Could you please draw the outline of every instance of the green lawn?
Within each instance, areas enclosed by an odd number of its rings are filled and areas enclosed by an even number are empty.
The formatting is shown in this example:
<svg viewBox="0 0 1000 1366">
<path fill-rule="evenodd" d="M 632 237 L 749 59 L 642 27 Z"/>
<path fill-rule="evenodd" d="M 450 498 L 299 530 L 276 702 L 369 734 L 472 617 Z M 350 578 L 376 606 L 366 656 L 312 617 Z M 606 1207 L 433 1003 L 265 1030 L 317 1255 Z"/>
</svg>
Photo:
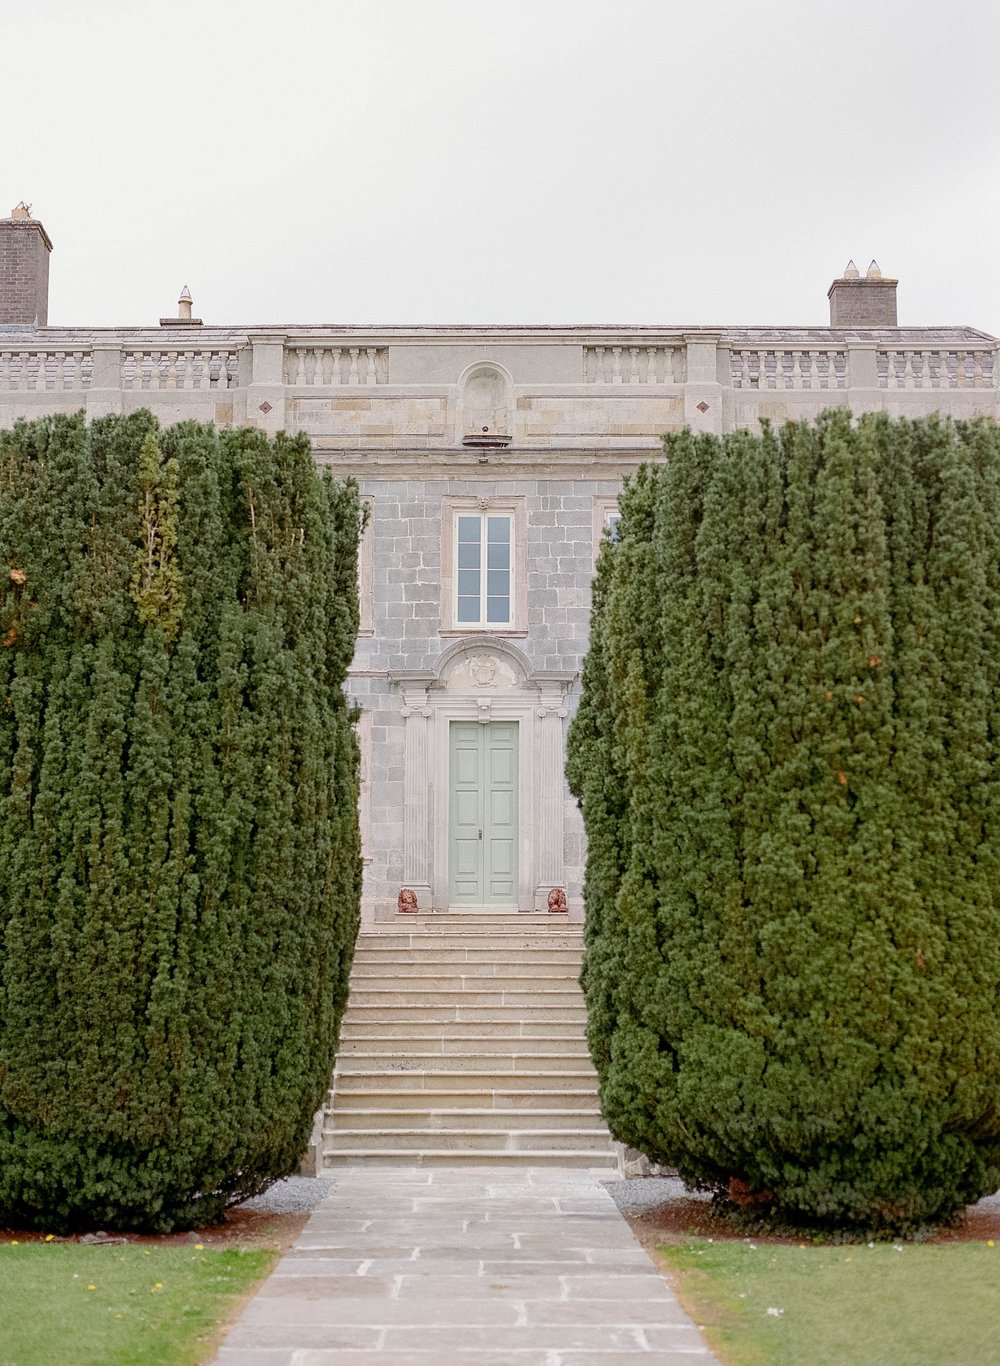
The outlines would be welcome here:
<svg viewBox="0 0 1000 1366">
<path fill-rule="evenodd" d="M 138 1245 L 84 1246 L 53 1241 L 0 1245 L 0 1366 L 195 1366 L 209 1359 L 218 1340 L 217 1331 L 237 1302 L 269 1269 L 278 1255 L 275 1251 L 201 1250 L 192 1244 L 143 1248 Z"/>
<path fill-rule="evenodd" d="M 692 1239 L 661 1247 L 683 1304 L 705 1330 L 706 1339 L 727 1366 L 985 1366 L 1000 1362 L 1000 1247 L 981 1242 L 943 1245 L 887 1244 L 822 1247 Z"/>
</svg>

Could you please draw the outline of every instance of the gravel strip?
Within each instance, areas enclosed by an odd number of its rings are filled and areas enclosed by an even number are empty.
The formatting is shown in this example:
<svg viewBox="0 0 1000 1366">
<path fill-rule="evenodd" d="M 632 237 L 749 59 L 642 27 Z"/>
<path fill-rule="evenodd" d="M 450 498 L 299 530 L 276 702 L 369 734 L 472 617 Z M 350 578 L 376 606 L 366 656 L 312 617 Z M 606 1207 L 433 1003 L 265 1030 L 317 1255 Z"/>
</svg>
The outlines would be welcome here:
<svg viewBox="0 0 1000 1366">
<path fill-rule="evenodd" d="M 686 1200 L 711 1200 L 709 1193 L 688 1190 L 678 1177 L 647 1177 L 638 1179 L 612 1180 L 602 1183 L 624 1216 L 640 1215 L 670 1202 Z M 331 1193 L 336 1183 L 334 1178 L 321 1178 L 294 1176 L 278 1181 L 263 1194 L 244 1202 L 240 1207 L 276 1213 L 308 1213 L 317 1207 L 323 1199 Z M 1000 1210 L 1000 1192 L 985 1198 L 971 1208 Z"/>
<path fill-rule="evenodd" d="M 704 1192 L 690 1192 L 678 1177 L 650 1177 L 610 1181 L 603 1183 L 623 1215 L 628 1216 L 640 1215 L 673 1201 L 690 1200 L 710 1200 L 711 1196 Z"/>
<path fill-rule="evenodd" d="M 323 1178 L 292 1176 L 275 1182 L 264 1194 L 244 1201 L 238 1208 L 259 1210 L 278 1214 L 308 1213 L 317 1207 L 324 1198 L 332 1192 L 336 1181 L 332 1178 Z"/>
<path fill-rule="evenodd" d="M 678 1177 L 648 1177 L 636 1179 L 604 1182 L 605 1186 L 624 1216 L 640 1215 L 668 1203 L 684 1200 L 710 1200 L 711 1196 L 707 1192 L 690 1191 Z M 970 1210 L 991 1211 L 1000 1211 L 1000 1191 L 980 1200 L 977 1205 L 969 1206 Z"/>
</svg>

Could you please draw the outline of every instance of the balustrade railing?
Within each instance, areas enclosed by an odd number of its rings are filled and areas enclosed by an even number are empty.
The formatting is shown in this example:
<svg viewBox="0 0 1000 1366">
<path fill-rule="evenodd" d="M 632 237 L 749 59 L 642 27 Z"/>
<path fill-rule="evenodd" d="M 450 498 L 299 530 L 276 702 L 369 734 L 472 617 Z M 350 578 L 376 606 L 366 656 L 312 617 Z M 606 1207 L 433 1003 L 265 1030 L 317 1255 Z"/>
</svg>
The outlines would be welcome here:
<svg viewBox="0 0 1000 1366">
<path fill-rule="evenodd" d="M 373 346 L 302 346 L 293 344 L 285 349 L 285 382 L 296 387 L 323 386 L 369 386 L 386 384 L 388 380 L 388 348 Z"/>
<path fill-rule="evenodd" d="M 808 390 L 845 388 L 847 384 L 847 352 L 841 348 L 805 347 L 779 348 L 756 347 L 734 349 L 731 354 L 731 374 L 734 387 L 743 389 Z"/>
<path fill-rule="evenodd" d="M 165 349 L 128 348 L 123 350 L 121 371 L 122 387 L 127 390 L 225 390 L 236 385 L 238 360 L 236 350 L 199 348 Z"/>
<path fill-rule="evenodd" d="M 605 346 L 584 346 L 584 378 L 586 383 L 605 384 L 662 384 L 666 385 L 683 383 L 685 376 L 685 354 L 682 348 L 662 345 L 641 345 Z"/>
<path fill-rule="evenodd" d="M 40 392 L 88 389 L 91 383 L 92 357 L 90 350 L 42 349 L 36 348 L 21 350 L 0 350 L 0 391 Z"/>
<path fill-rule="evenodd" d="M 879 344 L 874 355 L 878 386 L 890 390 L 990 389 L 1000 387 L 1000 368 L 996 348 L 987 345 L 954 343 L 927 347 Z M 729 355 L 733 387 L 746 390 L 844 390 L 852 384 L 851 349 L 842 342 L 835 345 L 734 346 Z M 159 348 L 126 346 L 121 349 L 120 383 L 123 390 L 227 390 L 239 384 L 239 352 L 237 346 Z M 285 348 L 284 382 L 294 387 L 363 387 L 388 384 L 388 348 L 384 346 L 301 345 L 291 341 Z M 0 392 L 50 393 L 87 390 L 93 385 L 94 354 L 90 345 L 73 348 L 37 345 L 0 347 Z M 685 348 L 668 344 L 642 345 L 587 345 L 583 349 L 585 383 L 597 385 L 672 385 L 686 382 Z M 854 376 L 853 383 L 872 383 Z"/>
<path fill-rule="evenodd" d="M 878 350 L 877 361 L 879 385 L 890 389 L 993 388 L 996 383 L 996 358 L 993 350 L 955 346 L 948 348 L 885 347 Z"/>
</svg>

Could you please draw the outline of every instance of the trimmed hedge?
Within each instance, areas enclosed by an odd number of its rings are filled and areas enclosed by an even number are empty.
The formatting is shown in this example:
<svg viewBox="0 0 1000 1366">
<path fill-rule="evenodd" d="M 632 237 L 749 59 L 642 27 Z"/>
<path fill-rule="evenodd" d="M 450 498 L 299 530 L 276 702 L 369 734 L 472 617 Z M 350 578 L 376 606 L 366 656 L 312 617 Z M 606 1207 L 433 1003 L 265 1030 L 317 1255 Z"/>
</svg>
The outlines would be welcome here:
<svg viewBox="0 0 1000 1366">
<path fill-rule="evenodd" d="M 0 1221 L 64 1230 L 87 1226 L 181 1228 L 216 1220 L 225 1208 L 297 1168 L 329 1079 L 357 927 L 360 883 L 355 737 L 342 687 L 357 629 L 356 560 L 360 508 L 355 488 L 319 477 L 307 441 L 185 423 L 162 432 L 149 413 L 84 422 L 82 416 L 40 419 L 0 437 Z"/>
<path fill-rule="evenodd" d="M 1000 434 L 993 424 L 848 416 L 831 410 L 812 426 L 790 423 L 777 434 L 667 438 L 667 464 L 642 469 L 621 498 L 620 540 L 600 553 L 582 704 L 570 732 L 568 776 L 582 807 L 588 835 L 584 984 L 603 1107 L 614 1134 L 704 1188 L 827 1226 L 899 1229 L 940 1221 L 1000 1185 L 1000 513 Z"/>
</svg>

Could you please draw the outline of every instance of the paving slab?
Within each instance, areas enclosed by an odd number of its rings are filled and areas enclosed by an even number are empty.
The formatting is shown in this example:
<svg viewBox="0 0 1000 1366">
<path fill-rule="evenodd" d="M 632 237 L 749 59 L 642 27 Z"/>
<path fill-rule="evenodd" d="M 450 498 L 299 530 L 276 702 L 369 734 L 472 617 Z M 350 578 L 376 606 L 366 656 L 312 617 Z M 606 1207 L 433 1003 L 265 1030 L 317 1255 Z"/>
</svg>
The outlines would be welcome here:
<svg viewBox="0 0 1000 1366">
<path fill-rule="evenodd" d="M 593 1366 L 626 1366 L 630 1363 L 711 1366 L 716 1360 L 646 1253 L 639 1246 L 607 1190 L 605 1169 L 542 1167 L 506 1171 L 464 1164 L 452 1168 L 342 1167 L 296 1243 L 246 1307 L 215 1358 L 215 1366 Z"/>
</svg>

